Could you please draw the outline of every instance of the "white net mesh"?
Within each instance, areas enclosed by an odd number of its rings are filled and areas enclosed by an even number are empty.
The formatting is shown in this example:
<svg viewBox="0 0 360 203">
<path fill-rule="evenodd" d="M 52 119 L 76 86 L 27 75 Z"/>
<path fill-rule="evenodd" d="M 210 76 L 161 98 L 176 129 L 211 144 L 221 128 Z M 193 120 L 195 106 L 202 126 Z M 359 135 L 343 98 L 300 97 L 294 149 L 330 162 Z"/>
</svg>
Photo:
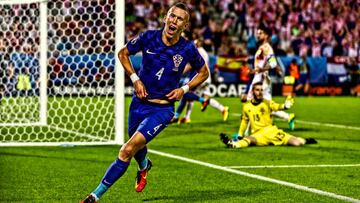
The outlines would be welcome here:
<svg viewBox="0 0 360 203">
<path fill-rule="evenodd" d="M 46 125 L 39 125 L 40 119 L 40 83 L 39 48 L 40 40 L 39 23 L 40 3 L 0 5 L 0 55 L 1 69 L 0 76 L 1 80 L 0 87 L 1 100 L 0 117 L 0 142 L 4 143 L 11 142 L 104 142 L 113 141 L 115 136 L 114 90 L 115 86 L 115 0 L 68 1 L 47 1 L 47 44 L 48 50 L 47 59 L 48 63 L 47 70 L 47 114 Z"/>
<path fill-rule="evenodd" d="M 0 76 L 1 80 L 0 89 L 2 99 L 0 111 L 0 118 L 2 123 L 28 123 L 37 122 L 39 118 L 39 98 L 35 96 L 38 89 L 37 85 L 39 77 L 39 26 L 39 12 L 37 4 L 30 4 L 26 5 L 7 5 L 0 6 L 0 24 L 1 28 L 0 35 L 0 63 L 1 69 Z"/>
</svg>

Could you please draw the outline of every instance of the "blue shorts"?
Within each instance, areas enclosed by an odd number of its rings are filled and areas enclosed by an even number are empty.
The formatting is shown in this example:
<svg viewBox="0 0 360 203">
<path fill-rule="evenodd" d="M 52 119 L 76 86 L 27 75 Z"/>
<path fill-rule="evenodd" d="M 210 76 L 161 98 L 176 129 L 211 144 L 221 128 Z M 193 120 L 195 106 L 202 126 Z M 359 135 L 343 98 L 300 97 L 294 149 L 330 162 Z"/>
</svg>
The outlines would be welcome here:
<svg viewBox="0 0 360 203">
<path fill-rule="evenodd" d="M 155 137 L 166 127 L 167 127 L 174 115 L 174 103 L 168 104 L 160 104 L 152 103 L 145 101 L 143 101 L 134 96 L 131 103 L 129 112 L 128 125 L 128 129 L 129 137 L 132 137 L 135 132 L 138 131 L 143 134 L 145 138 L 147 143 L 151 141 Z"/>
<path fill-rule="evenodd" d="M 298 81 L 298 84 L 305 84 L 309 82 L 308 74 L 305 74 L 301 73 Z"/>
</svg>

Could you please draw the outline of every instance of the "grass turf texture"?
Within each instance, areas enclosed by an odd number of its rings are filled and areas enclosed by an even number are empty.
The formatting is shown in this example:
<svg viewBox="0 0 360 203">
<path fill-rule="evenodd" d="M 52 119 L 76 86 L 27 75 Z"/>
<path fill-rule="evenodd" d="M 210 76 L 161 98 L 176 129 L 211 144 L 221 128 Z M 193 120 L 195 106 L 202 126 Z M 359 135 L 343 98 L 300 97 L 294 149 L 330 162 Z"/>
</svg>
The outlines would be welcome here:
<svg viewBox="0 0 360 203">
<path fill-rule="evenodd" d="M 227 149 L 220 141 L 218 136 L 219 132 L 237 133 L 241 110 L 241 105 L 238 98 L 219 98 L 220 101 L 230 107 L 230 114 L 228 122 L 224 123 L 220 113 L 209 106 L 205 112 L 200 112 L 200 106 L 198 102 L 194 107 L 190 124 L 172 125 L 167 128 L 155 139 L 149 144 L 149 148 L 155 150 L 189 158 L 222 166 L 283 165 L 360 164 L 360 130 L 345 129 L 298 123 L 292 134 L 303 137 L 312 137 L 318 140 L 319 144 L 300 147 L 252 147 L 244 149 Z M 101 202 L 343 202 L 340 200 L 230 173 L 156 155 L 149 153 L 154 165 L 148 177 L 149 186 L 141 193 L 135 193 L 134 182 L 136 174 L 136 162 L 133 160 L 126 174 L 102 197 Z M 96 187 L 110 163 L 115 159 L 119 146 L 78 146 L 69 148 L 59 147 L 0 147 L 0 202 L 77 202 Z M 243 171 L 314 188 L 350 197 L 360 199 L 360 167 L 272 168 L 248 169 L 236 169 Z M 295 112 L 298 120 L 345 125 L 360 127 L 360 103 L 358 98 L 344 97 L 306 97 L 295 99 L 295 104 L 291 112 Z M 275 120 L 276 125 L 288 132 L 287 123 L 279 120 Z M 126 98 L 126 110 L 127 110 L 131 98 Z M 284 98 L 275 98 L 277 102 Z"/>
</svg>

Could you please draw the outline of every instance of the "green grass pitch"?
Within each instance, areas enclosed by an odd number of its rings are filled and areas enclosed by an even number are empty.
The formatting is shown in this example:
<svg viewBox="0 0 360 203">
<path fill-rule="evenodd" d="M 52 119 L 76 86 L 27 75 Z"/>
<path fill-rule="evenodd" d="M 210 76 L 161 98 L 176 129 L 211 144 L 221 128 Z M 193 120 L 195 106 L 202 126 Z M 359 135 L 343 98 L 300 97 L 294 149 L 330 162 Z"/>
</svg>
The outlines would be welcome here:
<svg viewBox="0 0 360 203">
<path fill-rule="evenodd" d="M 292 112 L 297 114 L 296 130 L 291 133 L 297 136 L 317 138 L 319 144 L 300 147 L 252 147 L 244 149 L 228 149 L 220 142 L 218 134 L 222 132 L 234 133 L 238 130 L 241 108 L 241 104 L 238 98 L 219 98 L 220 101 L 231 108 L 228 122 L 222 122 L 221 114 L 209 106 L 205 112 L 200 112 L 200 104 L 195 104 L 190 124 L 170 125 L 149 144 L 150 149 L 219 166 L 288 166 L 290 167 L 244 168 L 233 169 L 312 188 L 347 197 L 360 201 L 360 98 L 344 97 L 297 97 Z M 148 176 L 148 185 L 142 193 L 136 193 L 134 189 L 134 181 L 136 173 L 136 161 L 132 162 L 127 172 L 103 197 L 100 202 L 261 202 L 346 202 L 340 199 L 297 189 L 200 165 L 149 153 L 154 165 Z M 0 202 L 78 202 L 95 188 L 109 165 L 117 155 L 120 146 L 77 146 L 73 147 L 0 147 Z M 287 123 L 276 118 L 275 123 L 289 133 Z M 126 112 L 131 98 L 126 98 Z M 337 165 L 340 167 L 322 166 L 318 165 Z M 278 96 L 275 101 L 283 101 Z M 295 165 L 305 165 L 308 167 L 300 167 Z M 344 128 L 349 125 L 355 128 Z"/>
</svg>

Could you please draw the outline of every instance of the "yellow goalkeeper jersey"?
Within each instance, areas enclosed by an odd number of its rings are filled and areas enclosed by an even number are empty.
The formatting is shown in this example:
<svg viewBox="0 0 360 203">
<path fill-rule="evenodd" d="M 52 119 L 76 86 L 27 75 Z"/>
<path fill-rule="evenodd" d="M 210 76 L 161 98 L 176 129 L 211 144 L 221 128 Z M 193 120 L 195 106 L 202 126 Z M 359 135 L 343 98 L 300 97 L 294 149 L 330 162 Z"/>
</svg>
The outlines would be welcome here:
<svg viewBox="0 0 360 203">
<path fill-rule="evenodd" d="M 274 123 L 273 122 L 271 112 L 280 110 L 284 109 L 284 105 L 283 104 L 279 104 L 271 100 L 264 100 L 261 102 L 257 104 L 256 103 L 252 103 L 253 100 L 245 103 L 243 107 L 242 116 L 239 132 L 240 135 L 244 135 L 244 133 L 247 127 L 249 121 L 250 122 L 251 132 L 251 134 L 252 134 L 265 127 L 270 126 Z"/>
</svg>

